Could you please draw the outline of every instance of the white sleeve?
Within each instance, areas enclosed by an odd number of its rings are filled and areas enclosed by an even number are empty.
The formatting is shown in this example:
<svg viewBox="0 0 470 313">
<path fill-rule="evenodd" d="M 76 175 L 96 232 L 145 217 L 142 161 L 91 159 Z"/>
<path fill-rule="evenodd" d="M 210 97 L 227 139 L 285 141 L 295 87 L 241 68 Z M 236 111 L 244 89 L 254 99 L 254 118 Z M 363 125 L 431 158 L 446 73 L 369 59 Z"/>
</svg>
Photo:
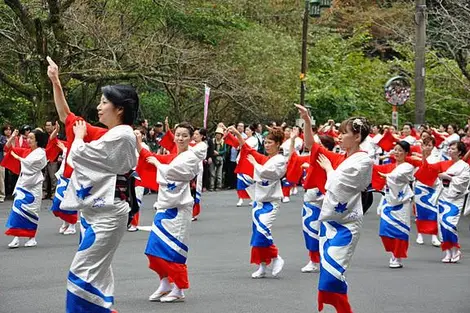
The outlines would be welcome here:
<svg viewBox="0 0 470 313">
<path fill-rule="evenodd" d="M 128 133 L 120 132 L 122 133 L 110 134 L 106 134 L 100 139 L 86 144 L 82 139 L 75 139 L 71 147 L 70 154 L 71 160 L 75 167 L 79 164 L 91 170 L 102 171 L 106 173 L 122 174 L 126 173 L 131 169 L 135 167 L 137 162 L 137 158 L 135 153 L 136 145 L 136 141 L 135 137 L 131 137 Z"/>
<path fill-rule="evenodd" d="M 158 167 L 158 173 L 164 177 L 167 181 L 182 182 L 190 181 L 192 179 L 201 171 L 201 164 L 202 158 L 200 158 L 191 150 L 182 153 L 169 164 L 160 164 Z"/>
<path fill-rule="evenodd" d="M 276 159 L 272 159 L 267 162 L 264 165 L 258 164 L 255 165 L 255 175 L 261 180 L 268 180 L 272 181 L 281 179 L 285 175 L 286 169 L 285 158 L 279 155 L 274 157 Z"/>
<path fill-rule="evenodd" d="M 44 151 L 33 151 L 25 158 L 21 159 L 21 172 L 25 174 L 26 175 L 32 175 L 40 171 L 47 165 L 46 156 Z M 40 149 L 42 148 L 38 148 L 36 149 Z"/>
</svg>

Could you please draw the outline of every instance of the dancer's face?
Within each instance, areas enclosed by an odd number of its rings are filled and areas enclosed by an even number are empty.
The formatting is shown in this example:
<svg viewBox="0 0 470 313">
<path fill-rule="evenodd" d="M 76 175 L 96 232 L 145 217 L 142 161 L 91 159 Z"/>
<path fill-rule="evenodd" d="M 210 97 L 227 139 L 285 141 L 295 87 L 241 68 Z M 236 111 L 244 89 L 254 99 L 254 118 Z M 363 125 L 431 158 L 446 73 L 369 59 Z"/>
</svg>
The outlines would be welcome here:
<svg viewBox="0 0 470 313">
<path fill-rule="evenodd" d="M 359 146 L 360 142 L 360 134 L 355 134 L 353 133 L 350 125 L 347 125 L 345 130 L 341 131 L 339 134 L 338 138 L 340 147 L 344 150 L 348 150 L 356 146 Z"/>
<path fill-rule="evenodd" d="M 191 136 L 189 131 L 187 128 L 179 127 L 175 130 L 174 141 L 180 150 L 184 150 L 188 148 L 189 143 L 191 140 Z"/>
<path fill-rule="evenodd" d="M 34 134 L 35 133 L 30 132 L 27 137 L 27 139 L 28 145 L 29 145 L 31 149 L 36 149 L 37 147 L 37 143 L 36 138 Z"/>
<path fill-rule="evenodd" d="M 452 144 L 448 149 L 448 153 L 451 158 L 451 159 L 456 160 L 460 158 L 460 153 L 458 149 L 456 144 Z"/>
<path fill-rule="evenodd" d="M 193 140 L 197 143 L 198 143 L 202 141 L 202 137 L 199 131 L 200 130 L 195 130 L 193 136 Z"/>
<path fill-rule="evenodd" d="M 264 144 L 265 149 L 266 153 L 270 156 L 275 155 L 279 153 L 279 148 L 280 144 L 275 141 L 271 139 L 266 138 Z"/>
<path fill-rule="evenodd" d="M 405 160 L 406 154 L 405 150 L 401 147 L 402 146 L 397 145 L 394 148 L 394 155 L 397 162 L 403 162 Z"/>
<path fill-rule="evenodd" d="M 103 124 L 109 127 L 115 125 L 120 124 L 121 118 L 122 113 L 123 115 L 123 109 L 121 108 L 115 107 L 112 102 L 107 99 L 104 95 L 101 95 L 101 100 L 98 106 L 97 106 L 99 121 Z"/>
</svg>

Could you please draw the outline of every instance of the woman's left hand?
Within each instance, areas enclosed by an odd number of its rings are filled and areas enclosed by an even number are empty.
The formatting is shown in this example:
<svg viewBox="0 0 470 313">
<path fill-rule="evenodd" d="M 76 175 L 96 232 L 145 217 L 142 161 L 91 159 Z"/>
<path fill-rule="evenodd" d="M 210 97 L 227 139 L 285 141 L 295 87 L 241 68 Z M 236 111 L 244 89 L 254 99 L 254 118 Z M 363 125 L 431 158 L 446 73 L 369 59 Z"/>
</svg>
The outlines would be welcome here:
<svg viewBox="0 0 470 313">
<path fill-rule="evenodd" d="M 318 155 L 317 163 L 328 173 L 331 171 L 333 171 L 333 168 L 331 162 L 325 155 L 321 154 Z"/>
<path fill-rule="evenodd" d="M 256 165 L 257 163 L 257 162 L 253 155 L 251 155 L 251 154 L 247 156 L 247 159 L 251 164 Z"/>
<path fill-rule="evenodd" d="M 381 173 L 383 172 L 378 172 L 378 175 L 383 178 L 386 179 L 387 178 L 387 174 Z"/>
<path fill-rule="evenodd" d="M 19 160 L 22 158 L 15 153 L 16 152 L 11 151 L 11 153 L 12 157 L 18 160 Z"/>
<path fill-rule="evenodd" d="M 156 158 L 157 157 L 151 156 L 150 156 L 146 158 L 146 161 L 150 164 L 155 165 L 153 166 L 157 167 L 161 164 L 160 163 Z"/>
<path fill-rule="evenodd" d="M 78 120 L 73 127 L 74 135 L 75 133 L 75 138 L 82 139 L 86 136 L 87 131 L 86 126 L 86 122 L 82 120 Z"/>
</svg>

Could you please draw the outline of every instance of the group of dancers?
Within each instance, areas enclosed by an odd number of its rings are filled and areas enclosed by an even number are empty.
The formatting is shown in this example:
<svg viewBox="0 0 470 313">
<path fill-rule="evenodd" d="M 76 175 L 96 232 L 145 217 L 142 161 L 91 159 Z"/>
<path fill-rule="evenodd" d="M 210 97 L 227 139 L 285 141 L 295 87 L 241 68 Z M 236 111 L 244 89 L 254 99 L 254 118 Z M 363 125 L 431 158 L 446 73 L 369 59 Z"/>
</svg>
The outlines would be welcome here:
<svg viewBox="0 0 470 313">
<path fill-rule="evenodd" d="M 49 159 L 53 159 L 61 152 L 64 156 L 52 210 L 55 215 L 63 220 L 60 233 L 75 234 L 75 224 L 80 221 L 80 243 L 68 273 L 66 312 L 113 312 L 114 281 L 111 264 L 115 252 L 126 230 L 138 226 L 138 211 L 145 187 L 159 191 L 155 206 L 156 211 L 145 251 L 150 267 L 160 278 L 159 287 L 149 296 L 149 301 L 176 302 L 185 301 L 184 289 L 190 288 L 186 263 L 189 249 L 188 238 L 191 223 L 200 213 L 200 178 L 207 149 L 202 133 L 186 122 L 179 123 L 166 138 L 168 154 L 153 154 L 142 141 L 142 133 L 132 128 L 139 106 L 139 98 L 134 88 L 126 85 L 105 86 L 97 109 L 99 120 L 106 128 L 92 126 L 69 110 L 60 82 L 58 66 L 49 58 L 48 74 L 53 86 L 55 106 L 61 122 L 65 124 L 67 140 L 63 142 L 56 138 L 58 126 L 50 138 L 40 129 L 33 130 L 28 137 L 29 149 L 18 149 L 7 143 L 4 165 L 20 174 L 5 234 L 13 237 L 10 248 L 19 248 L 21 236 L 27 238 L 26 247 L 37 246 L 35 236 L 39 219 L 38 211 L 41 203 L 42 170 Z M 420 142 L 412 145 L 407 141 L 394 138 L 390 164 L 376 165 L 370 151 L 371 126 L 365 118 L 353 117 L 341 122 L 334 141 L 331 136 L 313 132 L 309 111 L 301 105 L 296 105 L 304 124 L 304 128 L 284 129 L 272 126 L 264 141 L 264 154 L 258 152 L 255 141 L 233 126 L 219 125 L 223 130 L 226 143 L 240 150 L 236 172 L 245 181 L 242 190 L 252 201 L 251 262 L 259 267 L 250 276 L 255 279 L 267 276 L 267 267 L 272 263 L 271 275 L 275 277 L 283 270 L 284 262 L 275 244 L 271 231 L 282 201 L 287 202 L 292 187 L 301 183 L 305 191 L 302 212 L 302 224 L 309 260 L 301 272 L 319 272 L 318 310 L 328 303 L 341 313 L 352 313 L 347 294 L 348 287 L 345 276 L 360 237 L 364 213 L 370 205 L 370 190 L 384 193 L 377 211 L 380 216 L 379 232 L 386 251 L 391 252 L 390 268 L 401 268 L 407 255 L 412 207 L 415 202 L 419 243 L 423 243 L 422 234 L 431 234 L 433 245 L 439 245 L 445 253 L 442 263 L 457 263 L 461 257 L 457 229 L 458 220 L 465 206 L 470 176 L 470 167 L 463 159 L 466 154 L 465 145 L 459 141 L 449 143 L 447 154 L 450 160 L 440 162 L 433 134 L 421 136 Z M 385 133 L 376 145 L 381 146 L 388 137 Z M 342 153 L 332 152 L 336 144 L 340 146 Z M 418 146 L 411 155 L 411 147 Z"/>
</svg>

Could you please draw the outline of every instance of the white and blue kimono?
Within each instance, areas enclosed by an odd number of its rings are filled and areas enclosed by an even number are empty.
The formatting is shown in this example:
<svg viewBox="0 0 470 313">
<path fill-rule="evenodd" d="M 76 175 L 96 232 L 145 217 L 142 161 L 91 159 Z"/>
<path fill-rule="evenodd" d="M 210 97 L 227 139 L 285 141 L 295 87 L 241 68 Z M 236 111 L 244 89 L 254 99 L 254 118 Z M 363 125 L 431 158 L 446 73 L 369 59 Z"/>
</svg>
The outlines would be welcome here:
<svg viewBox="0 0 470 313">
<path fill-rule="evenodd" d="M 359 238 L 362 225 L 363 213 L 361 198 L 361 192 L 366 190 L 371 182 L 373 161 L 369 157 L 367 153 L 361 151 L 353 154 L 344 160 L 335 170 L 328 173 L 325 187 L 326 191 L 319 219 L 321 223 L 320 230 L 320 273 L 318 286 L 319 290 L 318 299 L 319 311 L 322 311 L 324 303 L 334 305 L 339 312 L 352 312 L 347 297 L 347 287 L 345 272 L 349 266 Z"/>
<path fill-rule="evenodd" d="M 261 253 L 262 260 L 253 260 L 253 249 L 260 248 L 268 248 L 274 245 L 273 239 L 271 231 L 278 210 L 280 206 L 280 200 L 282 199 L 281 178 L 285 175 L 286 169 L 286 162 L 284 156 L 279 154 L 270 158 L 262 165 L 257 163 L 254 168 L 254 177 L 255 184 L 250 186 L 249 193 L 253 194 L 254 200 L 252 212 L 252 235 L 251 239 L 252 253 L 252 263 L 259 263 L 263 262 L 269 264 L 273 256 L 269 257 Z"/>
<path fill-rule="evenodd" d="M 42 148 L 36 148 L 24 158 L 21 159 L 21 171 L 15 187 L 13 204 L 6 224 L 7 230 L 5 234 L 10 236 L 25 237 L 31 238 L 35 236 L 37 230 L 39 218 L 39 214 L 42 198 L 42 183 L 44 179 L 43 175 L 41 171 L 47 164 L 45 150 Z"/>
<path fill-rule="evenodd" d="M 439 212 L 438 217 L 439 233 L 442 242 L 441 247 L 443 251 L 451 249 L 453 247 L 459 248 L 458 237 L 458 231 L 457 227 L 464 204 L 466 195 L 468 194 L 468 190 L 470 179 L 470 167 L 464 160 L 459 160 L 448 168 L 448 169 L 444 172 L 452 177 L 452 179 L 446 188 L 440 179 L 437 186 L 438 202 Z"/>
<path fill-rule="evenodd" d="M 382 238 L 385 237 L 393 239 L 393 244 L 385 239 L 384 243 L 386 251 L 393 253 L 396 258 L 403 258 L 407 257 L 407 244 L 409 240 L 410 226 L 410 219 L 412 203 L 411 202 L 414 194 L 410 185 L 413 180 L 414 167 L 410 164 L 405 162 L 400 164 L 391 172 L 387 174 L 385 192 L 378 209 L 381 215 L 379 230 L 379 234 Z M 394 241 L 396 239 L 407 242 L 404 245 L 399 243 L 399 241 Z"/>
<path fill-rule="evenodd" d="M 111 264 L 115 252 L 127 227 L 128 215 L 130 208 L 128 202 L 117 195 L 117 186 L 121 186 L 121 182 L 124 178 L 136 165 L 137 160 L 135 152 L 136 146 L 136 139 L 131 127 L 127 125 L 119 125 L 111 129 L 99 139 L 88 143 L 76 138 L 72 144 L 68 160 L 74 168 L 69 184 L 60 208 L 64 210 L 80 211 L 81 234 L 79 248 L 72 262 L 68 276 L 66 306 L 66 313 L 98 312 L 109 313 L 114 302 L 114 279 Z"/>
<path fill-rule="evenodd" d="M 169 164 L 160 164 L 157 168 L 157 181 L 159 185 L 158 199 L 154 206 L 157 210 L 147 244 L 145 251 L 146 255 L 157 257 L 173 263 L 185 264 L 189 250 L 188 245 L 188 240 L 194 200 L 190 191 L 190 181 L 201 172 L 202 161 L 206 158 L 207 146 L 203 141 L 176 156 Z"/>
</svg>

